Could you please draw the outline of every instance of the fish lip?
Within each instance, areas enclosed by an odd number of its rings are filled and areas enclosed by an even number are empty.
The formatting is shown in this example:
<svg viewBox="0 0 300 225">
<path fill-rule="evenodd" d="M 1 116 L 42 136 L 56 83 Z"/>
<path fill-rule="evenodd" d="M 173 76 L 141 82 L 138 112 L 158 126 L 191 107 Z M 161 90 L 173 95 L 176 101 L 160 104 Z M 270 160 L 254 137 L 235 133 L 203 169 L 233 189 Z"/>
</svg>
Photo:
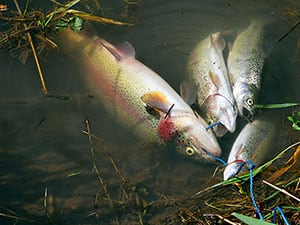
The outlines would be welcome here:
<svg viewBox="0 0 300 225">
<path fill-rule="evenodd" d="M 208 125 L 202 117 L 188 114 L 186 115 L 177 116 L 174 120 L 175 125 L 180 132 L 184 134 L 185 138 L 188 142 L 187 145 L 192 146 L 197 154 L 197 158 L 203 158 L 205 159 L 210 158 L 214 158 L 210 156 L 215 156 L 217 157 L 221 155 L 222 151 L 220 146 L 212 130 L 208 130 L 206 129 Z"/>
<path fill-rule="evenodd" d="M 243 117 L 247 119 L 251 119 L 254 115 L 254 109 L 250 108 L 250 107 L 246 105 L 244 106 L 239 107 L 239 114 Z"/>
<path fill-rule="evenodd" d="M 219 106 L 216 116 L 213 122 L 215 123 L 220 122 L 226 129 L 232 133 L 235 131 L 236 127 L 236 119 L 238 114 L 237 109 L 234 103 L 229 99 L 223 95 L 219 94 L 216 94 L 210 97 L 215 97 L 216 99 L 217 104 L 221 104 L 221 106 Z M 212 111 L 209 107 L 207 111 Z M 215 116 L 211 115 L 209 116 L 213 117 Z M 214 107 L 215 107 L 215 105 L 211 106 Z"/>
<path fill-rule="evenodd" d="M 228 168 L 230 165 L 226 167 L 223 173 L 223 179 L 224 181 L 230 179 L 230 177 L 234 176 L 233 175 L 231 171 L 230 173 L 230 168 Z"/>
<path fill-rule="evenodd" d="M 220 149 L 214 150 L 215 149 L 208 151 L 205 147 L 201 147 L 201 152 L 203 157 L 207 159 L 215 159 L 216 157 L 220 157 L 222 153 L 220 146 L 216 146 Z"/>
<path fill-rule="evenodd" d="M 235 110 L 233 109 L 226 108 L 222 110 L 223 112 L 219 117 L 219 121 L 226 129 L 232 133 L 235 131 L 236 127 L 236 122 L 237 114 Z"/>
<path fill-rule="evenodd" d="M 221 148 L 216 139 L 216 143 L 215 144 L 212 140 L 210 144 L 212 146 L 209 148 L 205 146 L 199 142 L 195 143 L 197 144 L 192 144 L 193 146 L 197 151 L 199 156 L 200 156 L 205 159 L 214 159 L 221 156 L 222 152 Z M 210 135 L 213 133 L 209 132 Z"/>
<path fill-rule="evenodd" d="M 223 174 L 223 179 L 224 181 L 229 179 L 235 175 L 236 175 L 236 174 L 238 171 L 238 169 L 241 163 L 236 162 L 232 162 L 234 163 L 231 163 L 225 167 Z"/>
</svg>

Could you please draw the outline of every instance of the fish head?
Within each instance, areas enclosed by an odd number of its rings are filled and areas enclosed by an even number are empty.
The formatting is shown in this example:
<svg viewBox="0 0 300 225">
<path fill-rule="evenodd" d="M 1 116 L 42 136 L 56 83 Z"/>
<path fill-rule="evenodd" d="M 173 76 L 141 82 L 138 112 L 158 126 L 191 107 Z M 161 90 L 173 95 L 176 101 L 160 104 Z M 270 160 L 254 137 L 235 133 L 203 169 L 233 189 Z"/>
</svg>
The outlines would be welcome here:
<svg viewBox="0 0 300 225">
<path fill-rule="evenodd" d="M 187 114 L 186 115 L 174 116 L 172 120 L 177 134 L 174 139 L 174 142 L 176 146 L 176 149 L 179 153 L 196 160 L 206 159 L 207 160 L 212 160 L 221 155 L 221 149 L 216 138 L 214 134 L 211 130 L 206 130 L 207 126 L 206 122 L 199 116 L 197 114 L 193 115 Z"/>
<path fill-rule="evenodd" d="M 223 179 L 226 180 L 227 180 L 236 175 L 240 172 L 245 171 L 244 163 L 249 159 L 248 148 L 243 144 L 237 144 L 239 145 L 234 144 L 230 152 L 230 154 L 228 158 L 228 164 L 225 168 L 224 172 L 223 173 Z"/>
<path fill-rule="evenodd" d="M 148 111 L 154 110 L 154 115 L 159 116 L 159 122 L 157 128 L 159 136 L 164 143 L 175 145 L 176 150 L 182 154 L 196 160 L 203 159 L 214 159 L 214 156 L 221 156 L 221 149 L 212 130 L 207 130 L 208 125 L 202 118 L 187 105 L 183 108 L 177 108 L 175 104 L 171 104 L 163 93 L 155 91 L 154 92 L 150 92 L 142 96 L 141 99 Z"/>
<path fill-rule="evenodd" d="M 225 167 L 223 174 L 223 180 L 227 180 L 235 176 L 238 172 L 242 164 L 242 162 L 233 162 L 229 164 Z"/>
<path fill-rule="evenodd" d="M 235 131 L 236 127 L 237 110 L 234 104 L 225 97 L 221 95 L 218 94 L 212 95 L 207 98 L 205 103 L 206 107 L 206 113 L 208 118 L 209 124 L 214 124 L 221 123 L 213 127 L 213 131 L 214 130 L 217 136 L 222 136 L 225 132 L 226 134 L 226 130 L 230 131 L 232 133 Z"/>
<path fill-rule="evenodd" d="M 246 117 L 253 116 L 254 114 L 255 109 L 254 107 L 257 97 L 257 95 L 258 91 L 256 86 L 254 85 L 242 83 L 233 86 L 233 94 L 235 98 L 239 114 L 242 116 Z"/>
</svg>

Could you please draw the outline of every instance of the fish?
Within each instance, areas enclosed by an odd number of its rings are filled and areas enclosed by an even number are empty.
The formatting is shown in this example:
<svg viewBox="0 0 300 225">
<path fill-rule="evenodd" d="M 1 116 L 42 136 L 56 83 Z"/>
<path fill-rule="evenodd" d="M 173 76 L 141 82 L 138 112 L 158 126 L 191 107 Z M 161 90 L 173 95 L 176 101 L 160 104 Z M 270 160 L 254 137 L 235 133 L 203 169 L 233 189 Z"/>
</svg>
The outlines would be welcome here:
<svg viewBox="0 0 300 225">
<path fill-rule="evenodd" d="M 258 99 L 261 86 L 261 79 L 262 71 L 265 60 L 269 53 L 269 50 L 264 38 L 265 34 L 265 26 L 269 21 L 262 19 L 258 19 L 252 21 L 248 28 L 241 32 L 236 38 L 233 43 L 229 48 L 229 52 L 227 60 L 227 65 L 229 77 L 232 87 L 233 93 L 238 110 L 240 116 L 246 117 L 253 116 Z"/>
<path fill-rule="evenodd" d="M 227 69 L 223 55 L 223 51 L 226 46 L 226 43 L 222 37 L 220 32 L 216 32 L 211 34 L 206 38 L 198 43 L 190 55 L 187 66 L 187 79 L 181 83 L 180 89 L 180 93 L 184 100 L 190 105 L 196 103 L 205 116 L 204 117 L 209 124 L 215 124 L 220 122 L 220 125 L 214 126 L 213 129 L 218 137 L 223 136 L 227 130 L 233 133 L 236 127 L 237 110 L 235 104 L 230 82 L 228 76 Z"/>
<path fill-rule="evenodd" d="M 227 164 L 223 173 L 223 179 L 226 180 L 230 178 L 240 172 L 245 170 L 245 167 L 241 168 L 242 163 L 249 160 L 254 163 L 255 166 L 258 166 L 263 163 L 267 158 L 270 151 L 274 145 L 274 141 L 278 134 L 278 125 L 276 121 L 272 115 L 263 113 L 253 121 L 246 124 L 237 137 L 234 142 L 228 157 Z"/>
<path fill-rule="evenodd" d="M 100 99 L 108 113 L 114 117 L 119 124 L 125 127 L 139 138 L 146 141 L 159 144 L 175 146 L 176 151 L 181 153 L 189 158 L 198 160 L 203 159 L 213 160 L 215 156 L 221 156 L 221 149 L 213 132 L 206 130 L 207 124 L 181 97 L 164 79 L 148 67 L 135 58 L 135 50 L 129 42 L 124 42 L 117 46 L 113 45 L 107 41 L 96 36 L 91 37 L 83 31 L 74 31 L 67 29 L 60 33 L 58 37 L 64 52 L 72 56 L 82 68 L 85 82 L 96 97 Z"/>
</svg>

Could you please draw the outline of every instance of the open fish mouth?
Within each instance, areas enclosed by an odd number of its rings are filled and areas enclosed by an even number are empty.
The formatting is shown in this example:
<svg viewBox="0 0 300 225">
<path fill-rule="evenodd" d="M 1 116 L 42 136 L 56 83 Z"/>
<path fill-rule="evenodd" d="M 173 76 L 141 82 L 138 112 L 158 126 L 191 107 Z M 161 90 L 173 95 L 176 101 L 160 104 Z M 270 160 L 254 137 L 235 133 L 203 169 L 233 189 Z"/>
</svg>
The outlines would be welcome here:
<svg viewBox="0 0 300 225">
<path fill-rule="evenodd" d="M 212 120 L 213 123 L 221 123 L 213 130 L 220 130 L 220 131 L 224 130 L 220 125 L 224 126 L 226 129 L 232 133 L 235 131 L 236 127 L 236 121 L 237 115 L 238 113 L 235 105 L 225 97 L 224 96 L 219 94 L 216 94 L 211 96 L 211 98 L 208 98 L 208 102 L 212 99 L 215 104 L 210 103 L 210 107 L 209 105 L 207 112 L 208 111 L 214 112 L 209 115 L 210 118 L 214 118 Z"/>
<path fill-rule="evenodd" d="M 249 108 L 250 107 L 242 107 L 241 111 L 241 115 L 246 119 L 250 121 L 251 121 L 252 117 L 253 119 L 254 114 L 254 110 Z"/>
<path fill-rule="evenodd" d="M 237 115 L 233 107 L 231 108 L 223 108 L 222 111 L 221 115 L 219 117 L 219 121 L 222 125 L 226 127 L 226 129 L 232 133 L 235 131 L 236 127 L 236 119 Z"/>
</svg>

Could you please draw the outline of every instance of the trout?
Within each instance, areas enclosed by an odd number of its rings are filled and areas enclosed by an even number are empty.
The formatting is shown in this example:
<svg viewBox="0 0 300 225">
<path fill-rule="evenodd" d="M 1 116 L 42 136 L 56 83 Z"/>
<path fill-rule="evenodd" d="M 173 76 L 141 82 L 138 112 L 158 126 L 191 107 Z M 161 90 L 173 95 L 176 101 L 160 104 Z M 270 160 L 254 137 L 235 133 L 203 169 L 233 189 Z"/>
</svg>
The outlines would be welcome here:
<svg viewBox="0 0 300 225">
<path fill-rule="evenodd" d="M 248 160 L 252 162 L 257 166 L 265 161 L 269 152 L 277 135 L 277 124 L 274 119 L 270 114 L 263 114 L 256 119 L 252 122 L 248 123 L 242 130 L 234 142 L 229 155 L 227 162 L 228 164 L 225 169 L 223 174 L 224 180 L 226 180 L 235 175 L 242 169 L 241 167 L 242 163 Z"/>
<path fill-rule="evenodd" d="M 249 27 L 239 34 L 236 38 L 229 52 L 227 63 L 229 76 L 232 85 L 233 93 L 237 106 L 240 116 L 249 116 L 254 115 L 254 107 L 257 102 L 260 89 L 261 85 L 261 76 L 264 63 L 265 59 L 268 55 L 266 45 L 264 38 L 264 30 L 266 22 L 262 20 L 256 20 L 251 23 Z"/>
<path fill-rule="evenodd" d="M 209 124 L 222 123 L 213 128 L 217 136 L 222 136 L 228 129 L 231 133 L 235 131 L 236 125 L 237 112 L 227 71 L 223 55 L 223 49 L 225 48 L 226 44 L 221 36 L 220 32 L 210 34 L 210 35 L 198 44 L 190 55 L 187 67 L 188 79 L 181 84 L 181 96 L 190 104 L 196 102 L 201 110 L 205 115 L 205 117 Z"/>
<path fill-rule="evenodd" d="M 97 37 L 89 37 L 82 31 L 78 32 L 67 29 L 61 32 L 60 37 L 62 45 L 66 52 L 73 55 L 83 67 L 85 81 L 96 96 L 100 98 L 106 109 L 116 120 L 142 139 L 150 142 L 162 144 L 171 144 L 175 146 L 177 151 L 193 159 L 213 159 L 212 155 L 220 156 L 221 149 L 213 133 L 206 130 L 207 124 L 197 113 L 193 111 L 190 107 L 170 85 L 156 73 L 135 58 L 135 51 L 131 43 L 125 42 L 117 47 L 102 39 Z"/>
</svg>

